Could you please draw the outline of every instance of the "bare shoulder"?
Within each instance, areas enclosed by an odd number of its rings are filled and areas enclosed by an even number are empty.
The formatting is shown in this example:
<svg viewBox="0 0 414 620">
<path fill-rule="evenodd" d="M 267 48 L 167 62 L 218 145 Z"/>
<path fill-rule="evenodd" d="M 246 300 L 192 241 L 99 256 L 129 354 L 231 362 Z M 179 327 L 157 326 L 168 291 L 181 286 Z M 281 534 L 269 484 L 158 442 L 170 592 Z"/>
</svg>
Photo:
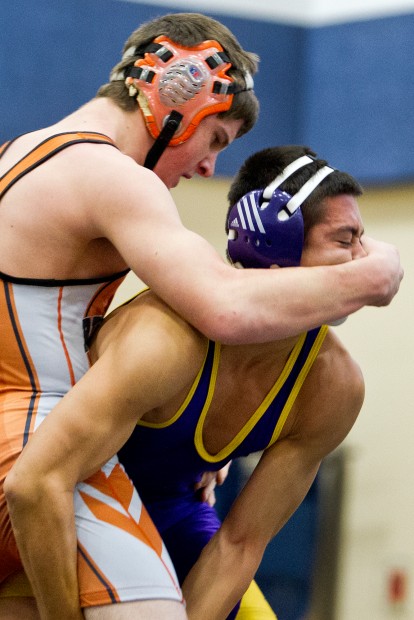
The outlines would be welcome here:
<svg viewBox="0 0 414 620">
<path fill-rule="evenodd" d="M 153 237 L 156 222 L 176 225 L 180 221 L 174 201 L 168 189 L 154 172 L 145 168 L 117 149 L 108 145 L 82 144 L 78 161 L 74 161 L 72 182 L 78 187 L 79 203 L 82 204 L 86 220 L 94 227 L 95 235 L 110 238 L 115 245 L 124 246 L 132 232 L 144 240 L 148 229 Z M 70 155 L 75 158 L 74 152 Z"/>
<path fill-rule="evenodd" d="M 330 391 L 338 391 L 338 395 L 344 399 L 348 393 L 347 400 L 359 395 L 364 386 L 363 376 L 359 365 L 332 329 L 329 329 L 319 354 L 314 365 L 314 372 L 319 377 L 319 381 L 327 384 Z"/>
<path fill-rule="evenodd" d="M 167 377 L 172 375 L 178 380 L 181 376 L 184 383 L 188 375 L 192 377 L 199 370 L 205 355 L 207 340 L 203 335 L 183 319 L 156 295 L 149 290 L 140 294 L 128 303 L 114 310 L 105 320 L 92 346 L 92 355 L 94 359 L 108 354 L 122 361 L 123 369 L 130 368 L 132 372 L 139 365 L 156 368 L 157 375 L 163 372 Z"/>
<path fill-rule="evenodd" d="M 119 195 L 124 198 L 131 193 L 135 197 L 148 190 L 169 193 L 167 189 L 155 173 L 140 165 L 131 158 L 112 145 L 102 144 L 92 144 L 86 143 L 67 150 L 67 154 L 72 158 L 73 172 L 78 177 L 80 182 L 85 184 L 95 196 L 100 195 L 105 202 L 112 200 L 113 196 Z"/>
<path fill-rule="evenodd" d="M 326 454 L 339 445 L 350 431 L 356 420 L 362 406 L 364 398 L 364 380 L 360 367 L 347 350 L 333 331 L 329 330 L 318 356 L 314 363 L 298 399 L 298 408 L 292 430 L 310 442 L 314 441 L 316 447 Z"/>
</svg>

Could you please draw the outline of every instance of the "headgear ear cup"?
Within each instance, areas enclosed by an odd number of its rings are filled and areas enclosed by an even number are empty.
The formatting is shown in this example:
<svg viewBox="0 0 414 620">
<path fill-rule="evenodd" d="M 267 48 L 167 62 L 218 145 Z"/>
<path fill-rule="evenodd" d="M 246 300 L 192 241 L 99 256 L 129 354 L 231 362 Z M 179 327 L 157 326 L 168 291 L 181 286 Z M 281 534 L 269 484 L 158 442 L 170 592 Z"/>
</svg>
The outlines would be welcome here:
<svg viewBox="0 0 414 620">
<path fill-rule="evenodd" d="M 233 80 L 226 72 L 232 66 L 219 42 L 209 40 L 192 47 L 185 47 L 173 42 L 165 36 L 159 36 L 148 47 L 143 58 L 136 61 L 133 67 L 129 68 L 125 82 L 134 96 L 138 93 L 138 102 L 142 111 L 149 131 L 154 139 L 157 139 L 173 109 L 182 115 L 180 126 L 168 144 L 172 146 L 180 144 L 188 139 L 205 116 L 226 111 L 231 107 L 233 96 L 236 86 Z"/>
<path fill-rule="evenodd" d="M 239 263 L 246 268 L 268 268 L 275 264 L 282 267 L 299 265 L 302 253 L 304 230 L 302 212 L 298 208 L 291 217 L 283 221 L 278 220 L 278 214 L 283 212 L 284 208 L 291 198 L 289 194 L 276 189 L 269 202 L 263 202 L 263 190 L 256 190 L 247 194 L 232 207 L 229 214 L 228 229 L 229 227 L 228 252 L 233 263 Z"/>
<path fill-rule="evenodd" d="M 242 267 L 268 268 L 273 265 L 277 265 L 281 267 L 296 266 L 300 265 L 304 239 L 304 226 L 302 213 L 300 207 L 313 191 L 327 175 L 334 171 L 331 167 L 325 166 L 317 171 L 300 189 L 294 196 L 277 189 L 284 181 L 301 167 L 315 161 L 308 156 L 304 156 L 290 163 L 264 190 L 255 190 L 242 197 L 230 210 L 228 220 L 228 254 L 233 263 L 239 263 Z"/>
</svg>

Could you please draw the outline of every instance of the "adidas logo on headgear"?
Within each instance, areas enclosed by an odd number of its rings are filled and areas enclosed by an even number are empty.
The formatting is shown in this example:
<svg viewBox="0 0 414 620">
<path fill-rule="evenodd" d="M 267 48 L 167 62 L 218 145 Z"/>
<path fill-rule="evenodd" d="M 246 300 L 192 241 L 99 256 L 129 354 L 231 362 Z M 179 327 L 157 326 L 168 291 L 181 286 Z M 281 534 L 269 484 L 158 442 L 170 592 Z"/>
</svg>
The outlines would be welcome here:
<svg viewBox="0 0 414 620">
<path fill-rule="evenodd" d="M 230 226 L 235 227 L 239 227 L 239 223 L 237 217 L 235 218 L 231 221 Z"/>
</svg>

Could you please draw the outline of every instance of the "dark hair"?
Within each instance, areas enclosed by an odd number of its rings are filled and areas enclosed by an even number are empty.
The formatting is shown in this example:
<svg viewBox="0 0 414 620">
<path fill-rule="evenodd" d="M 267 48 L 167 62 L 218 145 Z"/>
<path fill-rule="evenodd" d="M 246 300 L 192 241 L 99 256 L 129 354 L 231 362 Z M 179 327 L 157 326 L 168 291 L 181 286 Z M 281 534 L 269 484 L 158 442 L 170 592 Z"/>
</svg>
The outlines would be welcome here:
<svg viewBox="0 0 414 620">
<path fill-rule="evenodd" d="M 325 160 L 317 158 L 316 154 L 307 146 L 290 145 L 267 148 L 252 155 L 244 162 L 232 183 L 228 193 L 229 209 L 248 192 L 266 187 L 293 161 L 304 155 L 309 155 L 314 161 L 298 170 L 281 185 L 280 189 L 292 195 L 296 193 L 316 171 L 329 164 Z M 305 237 L 310 228 L 321 221 L 323 215 L 325 198 L 344 194 L 359 196 L 363 193 L 362 187 L 353 177 L 346 173 L 335 169 L 332 173 L 325 177 L 301 206 L 304 222 L 304 229 Z"/>
</svg>

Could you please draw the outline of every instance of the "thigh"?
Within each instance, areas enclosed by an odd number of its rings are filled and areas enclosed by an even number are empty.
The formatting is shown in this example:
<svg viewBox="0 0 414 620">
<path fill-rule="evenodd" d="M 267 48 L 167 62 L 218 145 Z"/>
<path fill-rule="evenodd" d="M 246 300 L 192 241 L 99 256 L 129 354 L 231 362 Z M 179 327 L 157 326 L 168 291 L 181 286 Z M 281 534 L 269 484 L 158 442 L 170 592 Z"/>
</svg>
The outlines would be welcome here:
<svg viewBox="0 0 414 620">
<path fill-rule="evenodd" d="M 158 620 L 163 617 L 169 620 L 187 620 L 184 604 L 176 601 L 166 600 L 146 600 L 110 605 L 92 607 L 83 609 L 86 620 L 127 620 L 131 618 L 138 620 Z M 40 620 L 35 600 L 32 596 L 26 595 L 31 593 L 31 588 L 25 573 L 18 573 L 7 580 L 5 584 L 0 586 L 0 620 Z"/>
<path fill-rule="evenodd" d="M 170 600 L 182 603 L 182 595 L 172 562 L 163 542 L 131 482 L 115 457 L 88 480 L 77 485 L 75 492 L 75 515 L 78 543 L 78 573 L 81 608 L 105 606 L 111 603 L 128 603 L 133 601 Z"/>
<path fill-rule="evenodd" d="M 158 620 L 162 619 L 175 620 L 187 620 L 185 609 L 183 604 L 174 601 L 156 600 L 152 601 L 140 601 L 95 607 L 84 609 L 85 620 Z"/>
</svg>

